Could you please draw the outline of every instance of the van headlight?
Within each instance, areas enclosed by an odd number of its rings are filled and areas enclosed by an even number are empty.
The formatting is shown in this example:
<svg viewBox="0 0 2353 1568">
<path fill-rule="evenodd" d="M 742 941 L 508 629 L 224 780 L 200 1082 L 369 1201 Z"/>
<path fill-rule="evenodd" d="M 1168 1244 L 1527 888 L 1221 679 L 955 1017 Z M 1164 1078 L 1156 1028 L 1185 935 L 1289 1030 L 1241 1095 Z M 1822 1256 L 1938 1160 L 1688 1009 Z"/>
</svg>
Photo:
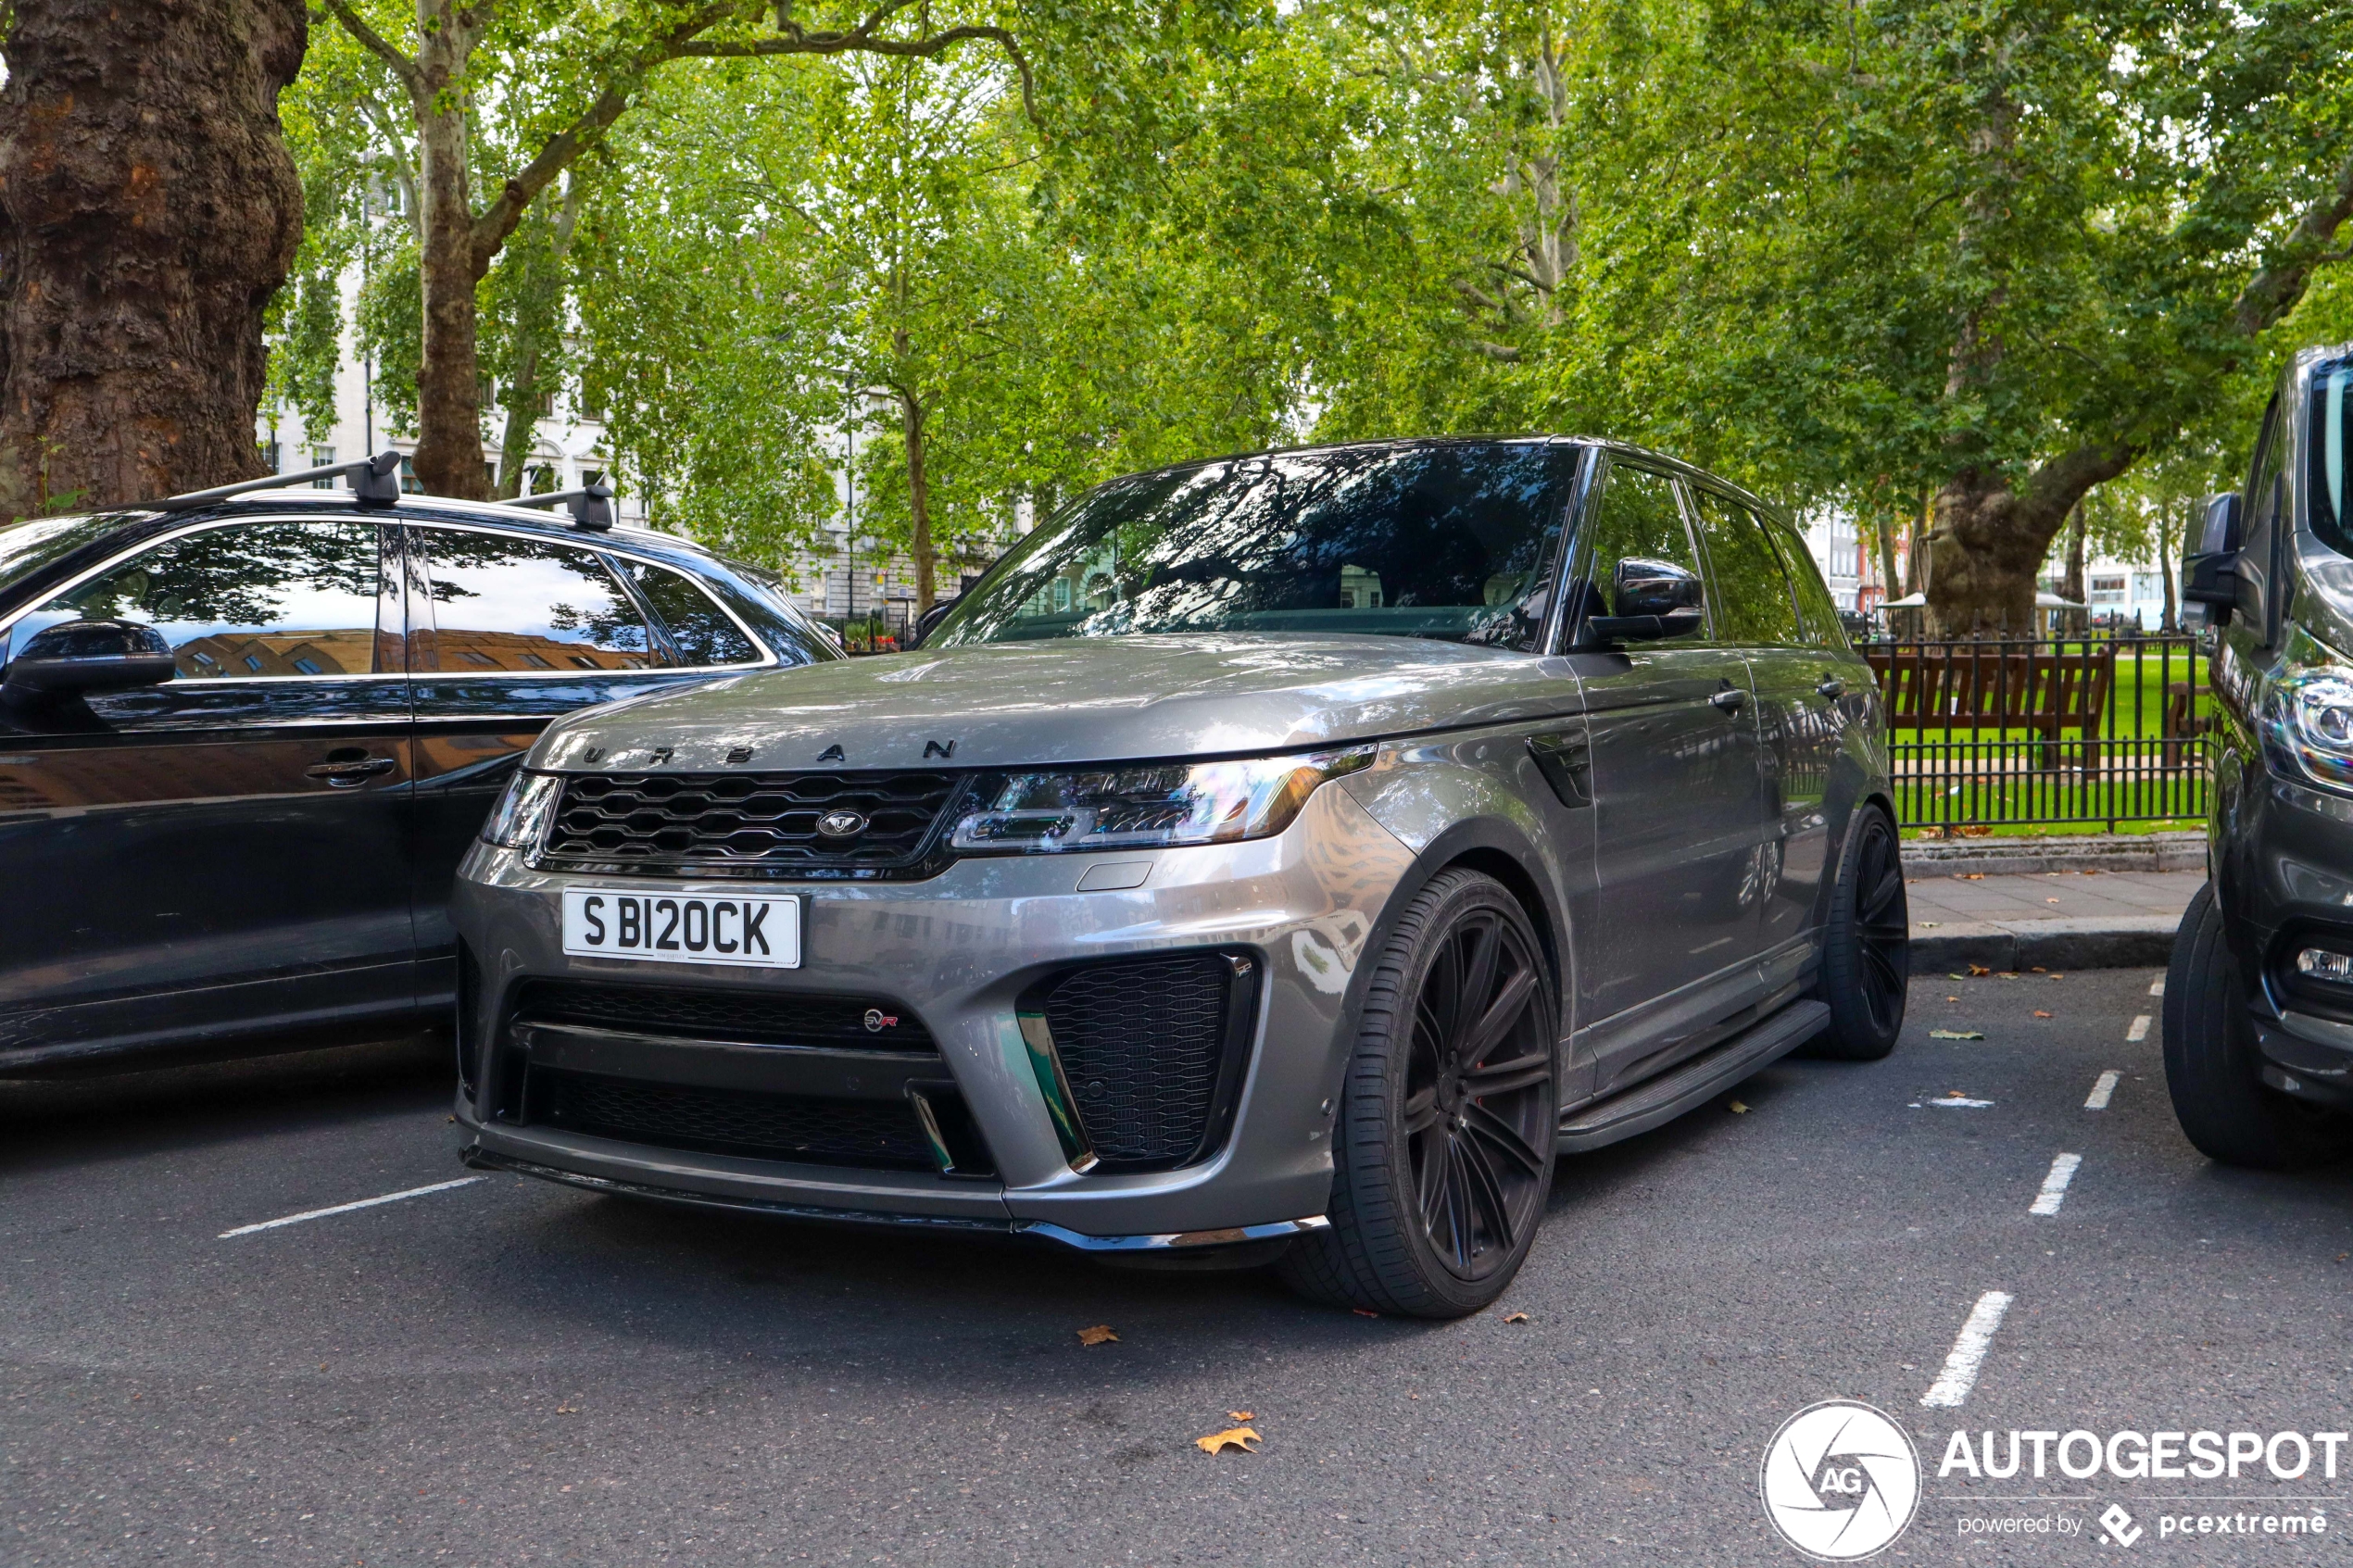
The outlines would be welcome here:
<svg viewBox="0 0 2353 1568">
<path fill-rule="evenodd" d="M 991 782 L 980 805 L 958 820 L 950 836 L 953 848 L 969 853 L 1028 853 L 1172 847 L 1234 842 L 1270 836 L 1285 831 L 1320 784 L 1371 766 L 1378 748 L 1368 745 L 1308 754 L 1239 760 L 1012 774 Z"/>
<path fill-rule="evenodd" d="M 484 842 L 501 848 L 525 850 L 535 848 L 543 838 L 561 793 L 561 775 L 518 771 L 486 819 L 480 834 Z"/>
</svg>

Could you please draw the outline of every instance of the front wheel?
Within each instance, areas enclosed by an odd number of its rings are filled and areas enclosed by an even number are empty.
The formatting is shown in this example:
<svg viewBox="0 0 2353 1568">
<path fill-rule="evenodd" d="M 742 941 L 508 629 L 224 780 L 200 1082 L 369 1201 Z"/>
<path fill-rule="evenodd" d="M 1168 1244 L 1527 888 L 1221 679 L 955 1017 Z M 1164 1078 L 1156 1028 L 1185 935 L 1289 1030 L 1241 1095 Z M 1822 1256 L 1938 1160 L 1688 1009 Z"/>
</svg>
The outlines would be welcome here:
<svg viewBox="0 0 2353 1568">
<path fill-rule="evenodd" d="M 1823 966 L 1816 996 L 1830 1006 L 1831 1022 L 1808 1046 L 1808 1054 L 1837 1060 L 1875 1060 L 1888 1056 L 1898 1039 L 1905 1016 L 1909 969 L 1908 918 L 1899 840 L 1887 813 L 1874 805 L 1857 808 L 1842 848 L 1824 938 Z"/>
<path fill-rule="evenodd" d="M 1283 1259 L 1280 1272 L 1294 1289 L 1328 1304 L 1429 1318 L 1458 1318 L 1499 1298 L 1528 1255 L 1544 1210 L 1557 1128 L 1555 1061 L 1559 1012 L 1553 982 L 1529 917 L 1506 888 L 1485 875 L 1458 868 L 1441 872 L 1413 899 L 1388 943 L 1371 980 L 1333 1134 L 1335 1174 L 1327 1230 L 1302 1237 Z"/>
<path fill-rule="evenodd" d="M 2163 1001 L 2163 1057 L 2170 1098 L 2184 1134 L 2199 1151 L 2221 1163 L 2259 1169 L 2295 1169 L 2342 1156 L 2347 1147 L 2347 1129 L 2342 1118 L 2264 1086 L 2242 980 L 2223 937 L 2223 921 L 2210 882 L 2201 886 L 2185 910 L 2171 956 Z"/>
</svg>

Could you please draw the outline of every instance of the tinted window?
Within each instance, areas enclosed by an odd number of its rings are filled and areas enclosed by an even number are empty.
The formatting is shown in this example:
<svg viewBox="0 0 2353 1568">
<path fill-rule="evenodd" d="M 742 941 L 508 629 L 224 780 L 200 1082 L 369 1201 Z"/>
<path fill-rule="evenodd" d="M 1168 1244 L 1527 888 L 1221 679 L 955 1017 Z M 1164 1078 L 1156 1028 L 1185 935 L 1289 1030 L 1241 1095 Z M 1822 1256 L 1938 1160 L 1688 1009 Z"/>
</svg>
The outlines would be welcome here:
<svg viewBox="0 0 2353 1568">
<path fill-rule="evenodd" d="M 1843 650 L 1849 646 L 1835 602 L 1820 574 L 1810 550 L 1794 532 L 1768 523 L 1765 531 L 1779 551 L 1798 604 L 1803 639 L 1810 645 Z"/>
<path fill-rule="evenodd" d="M 2348 448 L 2353 446 L 2353 429 L 2347 426 L 2353 415 L 2353 362 L 2333 361 L 2315 368 L 2311 382 L 2312 433 L 2312 500 L 2309 508 L 2314 531 L 2338 554 L 2353 555 L 2353 498 L 2348 498 L 2347 483 Z"/>
<path fill-rule="evenodd" d="M 693 668 L 757 663 L 762 655 L 750 640 L 701 587 L 685 575 L 656 565 L 622 558 L 616 562 L 628 575 L 665 626 L 684 665 Z"/>
<path fill-rule="evenodd" d="M 1744 507 L 1705 486 L 1693 485 L 1692 490 L 1716 587 L 1717 634 L 1719 640 L 1741 645 L 1790 645 L 1801 641 L 1790 583 L 1759 520 Z"/>
<path fill-rule="evenodd" d="M 442 671 L 524 672 L 646 669 L 660 663 L 645 623 L 624 590 L 596 552 L 553 543 L 459 530 L 422 529 L 415 532 L 427 558 L 438 665 Z"/>
<path fill-rule="evenodd" d="M 1569 613 L 1579 618 L 1600 614 L 1637 613 L 1637 606 L 1618 604 L 1613 596 L 1622 565 L 1629 565 L 1632 575 L 1647 579 L 1676 576 L 1698 579 L 1697 562 L 1670 478 L 1648 470 L 1612 464 L 1597 509 L 1584 527 L 1570 592 Z M 1703 629 L 1668 642 L 1695 641 L 1705 635 Z"/>
<path fill-rule="evenodd" d="M 1559 477 L 1573 453 L 1541 443 L 1460 444 L 1270 454 L 1118 480 L 1101 487 L 1037 529 L 954 607 L 929 646 L 1038 638 L 1212 631 L 1399 635 L 1529 648 L 1541 629 L 1563 502 Z"/>
<path fill-rule="evenodd" d="M 179 679 L 325 676 L 371 673 L 379 669 L 376 630 L 379 558 L 378 529 L 365 522 L 321 521 L 268 522 L 209 529 L 164 541 L 42 606 L 17 624 L 15 646 L 45 626 L 74 620 L 120 619 L 154 624 L 173 646 Z"/>
</svg>

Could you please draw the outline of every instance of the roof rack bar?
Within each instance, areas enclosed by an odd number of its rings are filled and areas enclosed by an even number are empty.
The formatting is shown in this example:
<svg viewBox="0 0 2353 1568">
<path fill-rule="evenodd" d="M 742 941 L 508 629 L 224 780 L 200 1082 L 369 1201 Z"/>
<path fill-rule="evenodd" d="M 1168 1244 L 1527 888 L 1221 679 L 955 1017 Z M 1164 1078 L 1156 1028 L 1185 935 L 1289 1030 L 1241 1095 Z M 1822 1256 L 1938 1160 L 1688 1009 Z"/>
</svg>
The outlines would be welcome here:
<svg viewBox="0 0 2353 1568">
<path fill-rule="evenodd" d="M 615 515 L 610 503 L 614 494 L 612 487 L 602 480 L 574 490 L 518 496 L 504 504 L 533 508 L 551 508 L 560 503 L 567 505 L 573 519 L 573 526 L 585 530 L 599 532 L 610 530 L 614 524 Z"/>
<path fill-rule="evenodd" d="M 398 475 L 402 458 L 398 451 L 388 449 L 371 458 L 314 468 L 296 472 L 233 483 L 171 496 L 157 504 L 164 510 L 189 509 L 244 494 L 296 486 L 323 479 L 346 477 L 359 505 L 387 506 L 398 502 L 401 493 Z"/>
</svg>

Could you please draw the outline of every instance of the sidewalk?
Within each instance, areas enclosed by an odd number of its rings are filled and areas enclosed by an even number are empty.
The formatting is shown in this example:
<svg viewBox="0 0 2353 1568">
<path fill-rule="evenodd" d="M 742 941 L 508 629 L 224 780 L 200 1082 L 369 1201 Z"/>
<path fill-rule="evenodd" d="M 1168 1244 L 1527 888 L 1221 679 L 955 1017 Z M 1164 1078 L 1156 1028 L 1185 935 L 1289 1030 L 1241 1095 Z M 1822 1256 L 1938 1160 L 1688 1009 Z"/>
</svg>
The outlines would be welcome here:
<svg viewBox="0 0 2353 1568">
<path fill-rule="evenodd" d="M 1997 970 L 2161 967 L 2167 962 L 2173 936 L 2187 902 L 2205 879 L 2204 869 L 2156 871 L 1975 872 L 1951 857 L 1924 862 L 1906 854 L 1906 879 L 1912 934 L 1912 965 L 1917 973 L 1976 963 Z"/>
</svg>

